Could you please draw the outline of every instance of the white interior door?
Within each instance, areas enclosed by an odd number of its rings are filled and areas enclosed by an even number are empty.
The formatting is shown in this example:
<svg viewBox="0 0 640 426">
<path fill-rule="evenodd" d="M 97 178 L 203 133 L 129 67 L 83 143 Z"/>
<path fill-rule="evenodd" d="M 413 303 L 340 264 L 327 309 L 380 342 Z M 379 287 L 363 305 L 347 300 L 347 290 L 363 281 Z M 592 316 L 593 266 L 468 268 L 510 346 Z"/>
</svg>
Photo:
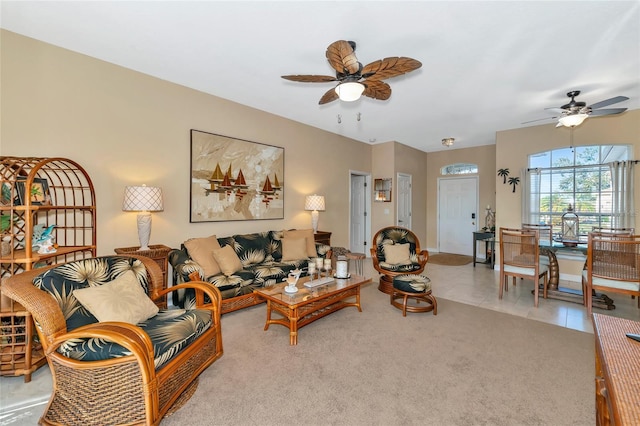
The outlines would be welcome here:
<svg viewBox="0 0 640 426">
<path fill-rule="evenodd" d="M 412 201 L 411 184 L 412 180 L 412 176 L 407 174 L 397 173 L 397 225 L 411 230 L 412 223 L 411 221 Z"/>
<path fill-rule="evenodd" d="M 473 255 L 473 232 L 477 230 L 478 216 L 478 181 L 477 177 L 443 178 L 438 181 L 438 209 L 439 251 L 446 253 Z"/>
<path fill-rule="evenodd" d="M 368 225 L 367 183 L 368 177 L 365 175 L 351 173 L 350 178 L 350 251 L 357 253 L 363 253 L 367 254 L 367 243 L 369 236 L 367 233 Z"/>
</svg>

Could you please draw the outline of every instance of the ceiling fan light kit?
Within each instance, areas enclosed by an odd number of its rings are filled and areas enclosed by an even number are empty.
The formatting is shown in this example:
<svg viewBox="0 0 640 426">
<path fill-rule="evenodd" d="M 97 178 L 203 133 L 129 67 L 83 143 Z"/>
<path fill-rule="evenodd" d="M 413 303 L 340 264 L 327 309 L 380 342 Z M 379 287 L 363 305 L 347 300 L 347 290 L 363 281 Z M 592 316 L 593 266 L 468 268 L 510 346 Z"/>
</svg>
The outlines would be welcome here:
<svg viewBox="0 0 640 426">
<path fill-rule="evenodd" d="M 359 99 L 364 91 L 366 87 L 362 84 L 357 82 L 346 82 L 340 84 L 334 89 L 340 100 L 347 102 L 351 102 Z"/>
<path fill-rule="evenodd" d="M 556 127 L 562 126 L 569 127 L 575 127 L 580 125 L 589 115 L 585 113 L 578 113 L 580 114 L 566 115 L 559 118 L 559 122 Z"/>
</svg>

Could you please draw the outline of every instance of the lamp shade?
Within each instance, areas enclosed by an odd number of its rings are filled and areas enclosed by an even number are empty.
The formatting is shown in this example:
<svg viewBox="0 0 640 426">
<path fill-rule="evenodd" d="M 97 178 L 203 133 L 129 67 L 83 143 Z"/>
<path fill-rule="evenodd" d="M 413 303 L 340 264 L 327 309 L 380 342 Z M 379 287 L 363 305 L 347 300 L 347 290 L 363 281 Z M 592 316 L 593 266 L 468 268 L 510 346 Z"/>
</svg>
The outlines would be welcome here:
<svg viewBox="0 0 640 426">
<path fill-rule="evenodd" d="M 588 116 L 588 114 L 584 114 L 583 113 L 579 114 L 576 114 L 566 115 L 562 117 L 558 120 L 561 125 L 568 127 L 574 127 L 580 125 Z"/>
<path fill-rule="evenodd" d="M 305 205 L 305 210 L 311 211 L 315 210 L 320 211 L 325 211 L 325 200 L 324 196 L 313 194 L 315 195 L 306 196 Z"/>
<path fill-rule="evenodd" d="M 163 202 L 162 189 L 159 187 L 149 187 L 144 185 L 142 186 L 126 186 L 125 189 L 122 211 L 163 211 Z"/>
<path fill-rule="evenodd" d="M 356 82 L 346 82 L 338 85 L 335 89 L 336 94 L 339 96 L 340 100 L 348 102 L 354 101 L 360 98 L 365 88 L 363 84 Z"/>
</svg>

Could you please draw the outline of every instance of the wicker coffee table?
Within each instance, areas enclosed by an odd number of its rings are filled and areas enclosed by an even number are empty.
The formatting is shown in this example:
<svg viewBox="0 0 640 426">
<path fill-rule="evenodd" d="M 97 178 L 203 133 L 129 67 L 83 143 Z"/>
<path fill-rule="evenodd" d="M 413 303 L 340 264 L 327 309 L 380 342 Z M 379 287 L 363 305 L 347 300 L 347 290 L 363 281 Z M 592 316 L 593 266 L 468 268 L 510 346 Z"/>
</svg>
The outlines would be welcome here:
<svg viewBox="0 0 640 426">
<path fill-rule="evenodd" d="M 310 323 L 345 307 L 354 306 L 361 312 L 360 297 L 360 289 L 362 285 L 371 282 L 371 278 L 360 276 L 353 276 L 348 279 L 336 279 L 330 283 L 312 288 L 305 287 L 304 283 L 308 281 L 308 277 L 301 278 L 297 284 L 298 292 L 292 294 L 284 292 L 285 282 L 272 287 L 253 290 L 260 297 L 266 299 L 267 307 L 267 317 L 264 330 L 268 329 L 271 324 L 280 324 L 290 329 L 290 345 L 296 345 L 298 329 Z M 275 310 L 281 317 L 273 319 L 272 314 Z"/>
</svg>

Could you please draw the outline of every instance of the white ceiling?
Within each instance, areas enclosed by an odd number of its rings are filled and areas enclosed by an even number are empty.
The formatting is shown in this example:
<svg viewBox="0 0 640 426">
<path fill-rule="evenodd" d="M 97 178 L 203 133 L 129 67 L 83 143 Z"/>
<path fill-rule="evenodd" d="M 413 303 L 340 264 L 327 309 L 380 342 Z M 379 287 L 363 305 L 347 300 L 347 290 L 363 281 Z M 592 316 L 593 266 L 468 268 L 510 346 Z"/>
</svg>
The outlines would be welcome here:
<svg viewBox="0 0 640 426">
<path fill-rule="evenodd" d="M 455 148 L 494 144 L 496 131 L 524 127 L 522 122 L 549 117 L 532 125 L 551 123 L 552 114 L 543 109 L 567 103 L 566 91 L 582 90 L 578 99 L 590 104 L 622 94 L 631 99 L 610 107 L 640 108 L 640 1 L 286 1 L 190 1 L 156 2 L 152 1 L 46 2 L 1 0 L 0 23 L 2 28 L 322 129 L 368 143 L 395 141 L 429 152 L 447 149 L 440 144 L 442 138 L 455 137 Z M 337 101 L 321 106 L 317 102 L 333 83 L 296 83 L 279 78 L 283 75 L 298 74 L 336 75 L 324 57 L 328 44 L 341 39 L 357 42 L 356 56 L 363 65 L 388 56 L 407 56 L 422 61 L 422 69 L 387 80 L 393 91 L 387 102 L 364 98 L 352 103 Z"/>
</svg>

